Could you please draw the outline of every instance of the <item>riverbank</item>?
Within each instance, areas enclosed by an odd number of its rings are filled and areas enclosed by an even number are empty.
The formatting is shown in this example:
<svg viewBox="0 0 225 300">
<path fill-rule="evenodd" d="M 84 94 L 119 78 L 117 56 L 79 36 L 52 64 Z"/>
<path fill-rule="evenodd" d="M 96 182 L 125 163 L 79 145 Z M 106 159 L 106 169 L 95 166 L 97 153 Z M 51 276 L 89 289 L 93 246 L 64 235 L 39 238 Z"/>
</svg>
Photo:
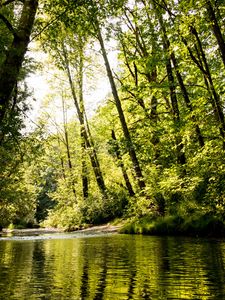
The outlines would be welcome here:
<svg viewBox="0 0 225 300">
<path fill-rule="evenodd" d="M 35 228 L 15 229 L 7 229 L 7 228 L 2 230 L 2 234 L 6 235 L 25 236 L 30 236 L 46 234 L 52 234 L 56 233 L 65 232 L 65 230 L 64 229 L 54 228 Z M 103 224 L 105 225 L 101 225 L 89 227 L 84 229 L 77 230 L 74 232 L 79 233 L 85 233 L 89 234 L 94 233 L 92 234 L 105 233 L 115 233 L 120 231 L 122 227 L 122 224 L 117 225 L 107 224 Z"/>
<path fill-rule="evenodd" d="M 165 235 L 172 236 L 182 236 L 205 237 L 218 237 L 225 238 L 225 222 L 219 218 L 215 216 L 204 214 L 206 215 L 194 215 L 183 218 L 180 216 L 173 215 L 169 215 L 162 217 L 157 217 L 147 216 L 140 218 L 134 218 L 127 221 L 125 225 L 120 229 L 120 233 L 133 234 L 160 235 L 159 236 Z"/>
<path fill-rule="evenodd" d="M 169 215 L 170 216 L 158 217 L 147 216 L 139 218 L 132 218 L 128 220 L 119 220 L 106 224 L 92 226 L 85 228 L 72 231 L 78 233 L 94 234 L 109 233 L 137 234 L 156 235 L 160 236 L 164 235 L 173 236 L 183 236 L 206 237 L 220 237 L 225 238 L 225 222 L 222 220 L 212 215 L 192 216 L 185 219 L 179 216 L 175 216 Z M 27 228 L 25 229 L 3 229 L 1 234 L 5 235 L 28 236 L 35 235 L 50 234 L 64 232 L 68 230 L 57 228 Z"/>
<path fill-rule="evenodd" d="M 104 224 L 106 225 L 100 225 L 91 227 L 84 229 L 82 229 L 75 232 L 95 233 L 113 233 L 120 232 L 120 231 L 122 228 L 122 224 L 116 225 L 108 224 Z"/>
<path fill-rule="evenodd" d="M 16 229 L 12 229 L 4 228 L 1 233 L 5 235 L 13 235 L 26 236 L 30 236 L 44 234 L 50 234 L 64 232 L 64 230 L 56 228 L 32 228 Z"/>
</svg>

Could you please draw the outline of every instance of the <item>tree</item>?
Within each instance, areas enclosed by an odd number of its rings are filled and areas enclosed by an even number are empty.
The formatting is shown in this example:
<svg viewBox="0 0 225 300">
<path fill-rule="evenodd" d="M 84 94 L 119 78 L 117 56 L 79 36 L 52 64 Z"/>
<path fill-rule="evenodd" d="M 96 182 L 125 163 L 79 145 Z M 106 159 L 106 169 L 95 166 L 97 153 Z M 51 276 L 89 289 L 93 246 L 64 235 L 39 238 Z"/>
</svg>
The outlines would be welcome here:
<svg viewBox="0 0 225 300">
<path fill-rule="evenodd" d="M 33 26 L 38 5 L 38 0 L 24 0 L 21 13 L 19 18 L 15 24 L 17 23 L 17 25 L 12 24 L 3 13 L 0 14 L 0 18 L 4 23 L 12 37 L 12 41 L 7 50 L 4 58 L 0 66 L 0 124 L 1 126 L 4 117 L 9 108 L 12 95 L 17 83 L 19 75 L 20 70 L 22 65 L 29 41 Z M 10 4 L 15 1 L 5 1 L 0 8 L 1 9 L 9 3 Z"/>
<path fill-rule="evenodd" d="M 88 150 L 91 162 L 98 186 L 103 195 L 106 196 L 106 189 L 104 181 L 96 151 L 91 141 L 91 138 L 90 133 L 88 130 L 88 124 L 85 124 L 85 117 L 84 119 L 85 113 L 83 100 L 82 79 L 82 72 L 78 72 L 79 80 L 79 96 L 80 94 L 79 101 L 76 93 L 75 86 L 73 81 L 71 72 L 70 67 L 70 62 L 68 58 L 68 53 L 66 48 L 64 44 L 62 42 L 62 56 L 63 60 L 62 62 L 64 67 L 67 74 L 68 79 L 74 104 L 76 108 L 79 122 L 80 122 L 82 139 L 84 139 L 86 147 Z M 83 53 L 79 53 L 80 58 L 82 55 L 83 57 Z M 82 69 L 82 64 L 80 66 Z M 80 104 L 79 102 L 80 99 Z"/>
<path fill-rule="evenodd" d="M 179 220 L 191 215 L 196 211 L 201 215 L 208 214 L 217 215 L 224 219 L 224 188 L 225 184 L 224 155 L 225 136 L 224 101 L 224 35 L 222 23 L 224 18 L 221 1 L 204 0 L 190 1 L 159 0 L 149 1 L 144 0 L 126 1 L 56 1 L 45 1 L 43 7 L 46 11 L 42 21 L 46 26 L 42 27 L 40 38 L 43 48 L 50 54 L 51 60 L 60 75 L 60 84 L 54 83 L 57 91 L 53 96 L 57 101 L 63 93 L 62 123 L 58 123 L 54 133 L 46 129 L 43 142 L 45 151 L 40 160 L 33 154 L 40 167 L 40 172 L 34 171 L 35 167 L 25 154 L 25 144 L 30 142 L 20 132 L 23 125 L 22 114 L 25 108 L 26 88 L 22 94 L 21 70 L 8 99 L 2 107 L 5 116 L 2 122 L 0 141 L 2 146 L 0 195 L 2 206 L 10 210 L 9 202 L 15 189 L 15 195 L 20 195 L 20 201 L 15 201 L 13 208 L 18 208 L 17 214 L 8 213 L 9 220 L 13 220 L 16 215 L 23 219 L 27 216 L 21 215 L 21 201 L 25 201 L 28 208 L 27 195 L 33 195 L 32 209 L 38 206 L 37 215 L 43 210 L 43 215 L 47 217 L 45 205 L 41 209 L 41 202 L 51 205 L 56 204 L 47 218 L 51 225 L 74 229 L 85 223 L 101 223 L 126 213 L 139 218 L 144 215 L 178 215 Z M 86 89 L 94 87 L 98 71 L 109 82 L 111 90 L 92 117 L 86 115 Z M 18 1 L 6 1 L 5 5 L 1 7 L 0 28 L 2 35 L 0 39 L 10 51 L 14 37 L 13 28 L 17 28 L 19 23 L 14 15 L 12 7 Z M 111 39 L 116 40 L 119 65 L 114 71 L 109 58 L 108 47 Z M 26 193 L 25 182 L 30 187 L 26 174 L 31 174 L 31 181 L 35 182 L 39 192 Z M 71 119 L 66 119 L 66 101 L 71 101 L 77 112 Z M 7 57 L 4 53 L 4 47 L 0 46 L 0 66 L 4 66 Z M 21 180 L 21 186 L 16 180 L 17 174 Z M 96 57 L 100 58 L 100 64 L 96 63 Z M 5 35 L 8 31 L 13 32 L 9 36 Z M 24 7 L 26 0 L 20 7 Z M 26 164 L 22 161 L 26 158 Z"/>
<path fill-rule="evenodd" d="M 96 22 L 97 26 L 97 34 L 99 42 L 101 46 L 101 49 L 105 64 L 113 95 L 118 112 L 119 117 L 123 131 L 125 139 L 127 144 L 128 150 L 133 166 L 138 185 L 141 191 L 144 191 L 145 187 L 145 183 L 141 168 L 137 157 L 133 142 L 132 141 L 127 124 L 124 114 L 119 96 L 117 90 L 116 86 L 111 69 L 107 55 L 104 43 L 99 25 Z"/>
<path fill-rule="evenodd" d="M 217 17 L 215 11 L 216 7 L 214 8 L 210 0 L 205 1 L 205 3 L 207 11 L 207 16 L 209 20 L 211 27 L 216 38 L 220 51 L 221 57 L 225 68 L 225 42 Z"/>
</svg>

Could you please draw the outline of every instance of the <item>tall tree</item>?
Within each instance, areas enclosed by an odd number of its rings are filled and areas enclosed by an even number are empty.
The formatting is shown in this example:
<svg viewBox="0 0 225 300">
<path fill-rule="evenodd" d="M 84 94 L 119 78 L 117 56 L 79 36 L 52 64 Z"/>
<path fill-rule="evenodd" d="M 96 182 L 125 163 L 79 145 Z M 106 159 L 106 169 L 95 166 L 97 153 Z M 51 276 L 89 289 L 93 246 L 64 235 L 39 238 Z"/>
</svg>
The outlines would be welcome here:
<svg viewBox="0 0 225 300">
<path fill-rule="evenodd" d="M 87 147 L 93 169 L 93 170 L 95 174 L 96 180 L 100 190 L 103 194 L 105 197 L 106 195 L 106 188 L 102 173 L 97 155 L 95 148 L 91 146 L 90 138 L 86 129 L 87 128 L 84 123 L 84 107 L 82 102 L 82 106 L 80 106 L 73 80 L 72 81 L 72 76 L 70 68 L 70 63 L 68 57 L 68 52 L 63 42 L 62 44 L 62 56 L 64 60 L 63 64 L 67 73 L 69 83 L 73 99 L 77 112 L 78 117 L 82 131 L 82 137 L 84 138 L 86 147 Z M 82 100 L 81 97 L 80 100 Z"/>
<path fill-rule="evenodd" d="M 69 139 L 68 134 L 67 114 L 65 104 L 65 100 L 62 94 L 62 104 L 63 118 L 64 136 L 64 140 L 66 148 L 67 158 L 68 165 L 70 174 L 71 180 L 72 189 L 75 201 L 77 200 L 76 197 L 75 183 L 73 177 L 73 167 L 71 157 L 71 153 Z"/>
<path fill-rule="evenodd" d="M 80 125 L 81 142 L 82 154 L 82 180 L 83 196 L 85 200 L 88 196 L 88 188 L 89 190 L 88 182 L 88 178 L 87 174 L 88 172 L 86 159 L 85 155 L 86 151 L 85 137 L 86 127 L 88 126 L 88 122 L 86 118 L 85 120 L 85 116 L 84 93 L 83 87 L 84 83 L 84 44 L 85 44 L 81 36 L 78 36 L 78 68 L 77 72 L 78 84 L 79 87 L 78 90 L 79 105 L 81 114 Z M 89 137 L 91 137 L 91 133 L 89 132 L 88 131 Z"/>
<path fill-rule="evenodd" d="M 128 150 L 131 160 L 132 161 L 135 174 L 140 190 L 144 190 L 146 185 L 145 184 L 144 178 L 142 172 L 139 161 L 138 160 L 134 146 L 127 124 L 122 107 L 121 103 L 116 86 L 115 82 L 110 65 L 105 47 L 104 41 L 102 35 L 101 30 L 97 21 L 96 20 L 97 31 L 97 35 L 101 48 L 101 49 L 105 64 L 107 73 L 109 80 L 111 86 L 112 92 L 118 112 L 119 117 L 128 148 Z"/>
<path fill-rule="evenodd" d="M 124 164 L 122 158 L 121 152 L 116 138 L 115 132 L 116 131 L 112 130 L 112 139 L 114 143 L 113 144 L 112 150 L 115 154 L 118 161 L 119 165 L 121 168 L 125 183 L 130 196 L 134 196 L 135 194 L 130 181 Z"/>
<path fill-rule="evenodd" d="M 207 11 L 207 15 L 210 22 L 211 27 L 216 38 L 220 51 L 220 52 L 223 62 L 225 68 L 225 42 L 220 26 L 215 12 L 215 8 L 213 6 L 211 2 L 211 0 L 206 0 L 205 3 L 205 4 Z"/>
<path fill-rule="evenodd" d="M 19 74 L 29 42 L 35 18 L 36 13 L 38 6 L 38 0 L 24 0 L 22 10 L 20 16 L 15 25 L 11 23 L 3 13 L 0 14 L 0 18 L 7 28 L 9 32 L 12 36 L 12 41 L 7 50 L 6 51 L 5 57 L 0 66 L 0 124 L 1 124 L 6 113 L 9 108 L 10 103 L 13 91 L 15 89 Z M 14 1 L 6 1 L 1 5 L 0 9 L 9 3 Z"/>
<path fill-rule="evenodd" d="M 158 18 L 160 27 L 162 33 L 163 47 L 164 51 L 166 68 L 169 87 L 170 92 L 170 96 L 174 121 L 176 130 L 175 135 L 177 153 L 177 157 L 178 163 L 182 164 L 180 165 L 185 165 L 186 161 L 185 155 L 184 152 L 184 147 L 180 134 L 179 129 L 181 120 L 180 119 L 180 114 L 176 92 L 175 83 L 172 67 L 170 56 L 170 43 L 168 39 L 162 16 L 160 10 L 155 6 L 154 6 L 156 14 Z"/>
</svg>

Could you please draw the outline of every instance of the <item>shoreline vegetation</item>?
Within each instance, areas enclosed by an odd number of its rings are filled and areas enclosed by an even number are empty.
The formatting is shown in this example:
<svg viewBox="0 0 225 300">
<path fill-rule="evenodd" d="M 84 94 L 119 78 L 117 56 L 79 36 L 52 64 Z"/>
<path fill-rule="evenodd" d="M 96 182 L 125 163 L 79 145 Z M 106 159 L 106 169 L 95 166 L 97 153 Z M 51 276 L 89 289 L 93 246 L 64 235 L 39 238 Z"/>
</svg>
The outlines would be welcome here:
<svg viewBox="0 0 225 300">
<path fill-rule="evenodd" d="M 217 217 L 208 215 L 197 216 L 193 216 L 186 219 L 178 216 L 171 216 L 159 217 L 146 216 L 139 218 L 133 218 L 125 220 L 123 219 L 117 219 L 106 224 L 94 225 L 86 225 L 80 228 L 69 229 L 61 228 L 6 228 L 2 229 L 2 234 L 9 234 L 23 236 L 27 236 L 43 234 L 51 234 L 63 232 L 80 232 L 89 234 L 104 233 L 136 234 L 147 235 L 170 236 L 182 236 L 216 238 L 225 238 L 225 223 Z"/>
<path fill-rule="evenodd" d="M 225 238 L 225 224 L 222 220 L 217 217 L 210 215 L 195 216 L 191 216 L 185 219 L 179 216 L 171 215 L 167 215 L 169 216 L 154 218 L 147 216 L 140 218 L 131 220 L 126 222 L 121 229 L 119 233 L 134 234 L 156 235 L 163 236 L 161 235 L 170 236 L 180 236 L 203 237 L 218 237 Z"/>
</svg>

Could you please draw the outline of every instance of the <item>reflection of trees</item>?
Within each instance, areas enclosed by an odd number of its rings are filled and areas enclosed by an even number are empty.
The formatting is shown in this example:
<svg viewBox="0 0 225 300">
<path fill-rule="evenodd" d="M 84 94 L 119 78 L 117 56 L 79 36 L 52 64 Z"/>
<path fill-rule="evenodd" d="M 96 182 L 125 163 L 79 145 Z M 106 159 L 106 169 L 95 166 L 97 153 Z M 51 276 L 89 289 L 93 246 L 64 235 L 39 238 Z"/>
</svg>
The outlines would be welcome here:
<svg viewBox="0 0 225 300">
<path fill-rule="evenodd" d="M 107 267 L 107 247 L 104 247 L 103 252 L 103 256 L 102 261 L 100 274 L 97 286 L 96 285 L 95 295 L 93 299 L 94 300 L 99 300 L 103 299 L 104 295 L 104 293 L 106 286 Z"/>
<path fill-rule="evenodd" d="M 29 285 L 30 291 L 28 291 L 28 296 L 37 290 L 39 295 L 51 295 L 52 281 L 52 276 L 50 271 L 49 273 L 49 267 L 47 264 L 46 254 L 45 252 L 44 243 L 41 241 L 35 242 L 34 243 L 32 262 L 32 280 Z M 47 282 L 48 284 L 45 283 Z"/>
<path fill-rule="evenodd" d="M 91 299 L 95 300 L 99 299 L 117 299 L 116 295 L 127 294 L 129 283 L 132 279 L 130 273 L 135 265 L 135 257 L 129 246 L 126 242 L 121 243 L 118 239 L 106 238 L 95 238 L 88 240 L 87 245 L 83 244 L 82 257 L 83 262 L 81 280 L 80 295 L 81 299 Z"/>
<path fill-rule="evenodd" d="M 217 292 L 217 297 L 218 299 L 222 299 L 224 298 L 225 290 L 224 281 L 225 283 L 225 274 L 223 258 L 223 252 L 220 244 L 212 241 L 212 242 L 208 243 L 207 247 L 202 247 L 202 252 L 200 256 L 202 259 L 202 264 L 204 264 L 206 269 L 206 272 L 207 284 L 209 287 L 209 293 L 213 295 L 216 288 Z M 211 291 L 211 287 L 213 287 L 213 291 Z"/>
<path fill-rule="evenodd" d="M 81 280 L 80 295 L 81 299 L 88 299 L 99 300 L 104 298 L 104 293 L 106 285 L 107 271 L 107 254 L 108 247 L 107 242 L 103 243 L 90 243 L 90 239 L 88 245 L 85 242 L 83 245 L 83 249 L 82 254 L 83 262 Z"/>
<path fill-rule="evenodd" d="M 135 284 L 136 280 L 136 267 L 132 267 L 134 268 L 131 268 L 130 272 L 129 285 L 127 294 L 127 298 L 128 300 L 133 299 L 134 291 Z"/>
<path fill-rule="evenodd" d="M 10 242 L 1 242 L 0 247 L 0 299 L 24 299 L 24 292 L 27 288 L 27 284 L 29 283 L 29 278 L 31 278 L 32 268 L 32 263 L 33 243 L 23 243 L 14 241 Z"/>
<path fill-rule="evenodd" d="M 86 255 L 86 249 L 85 247 L 84 251 L 83 255 L 82 255 L 84 259 L 83 264 L 82 270 L 83 269 L 81 276 L 81 279 L 80 294 L 81 299 L 86 299 L 86 298 L 88 294 L 88 282 L 89 278 L 88 273 L 88 261 Z"/>
<path fill-rule="evenodd" d="M 121 299 L 125 298 L 128 299 L 155 299 L 180 298 L 191 299 L 214 293 L 216 290 L 209 290 L 208 284 L 209 274 L 205 271 L 210 268 L 202 259 L 202 254 L 208 263 L 207 245 L 202 244 L 196 245 L 194 240 L 182 239 L 182 238 L 136 237 L 124 236 L 120 238 L 119 236 L 110 239 L 105 238 L 101 239 L 90 239 L 87 243 L 83 242 L 78 254 L 80 262 L 80 277 L 74 280 L 80 282 L 79 289 L 79 294 L 82 299 Z M 215 261 L 211 260 L 210 264 L 222 267 Z M 206 253 L 202 253 L 202 249 L 205 249 Z M 222 254 L 217 253 L 215 257 Z"/>
<path fill-rule="evenodd" d="M 218 297 L 218 292 L 220 296 L 219 299 L 223 298 L 225 292 L 224 287 L 224 274 L 221 261 L 222 254 L 218 245 L 214 244 L 209 241 L 185 238 L 171 238 L 166 238 L 162 244 L 162 248 L 165 249 L 162 258 L 163 262 L 161 272 L 161 280 L 158 285 L 165 287 L 164 294 L 166 297 L 180 299 L 202 299 L 205 297 Z"/>
<path fill-rule="evenodd" d="M 8 242 L 0 243 L 0 299 L 83 299 L 97 300 L 106 299 L 114 300 L 127 299 L 201 299 L 209 297 L 213 299 L 224 299 L 225 291 L 225 281 L 224 264 L 225 260 L 224 249 L 224 244 L 202 240 L 166 237 L 123 236 L 117 235 L 109 237 L 98 237 L 78 239 L 18 242 Z"/>
</svg>

